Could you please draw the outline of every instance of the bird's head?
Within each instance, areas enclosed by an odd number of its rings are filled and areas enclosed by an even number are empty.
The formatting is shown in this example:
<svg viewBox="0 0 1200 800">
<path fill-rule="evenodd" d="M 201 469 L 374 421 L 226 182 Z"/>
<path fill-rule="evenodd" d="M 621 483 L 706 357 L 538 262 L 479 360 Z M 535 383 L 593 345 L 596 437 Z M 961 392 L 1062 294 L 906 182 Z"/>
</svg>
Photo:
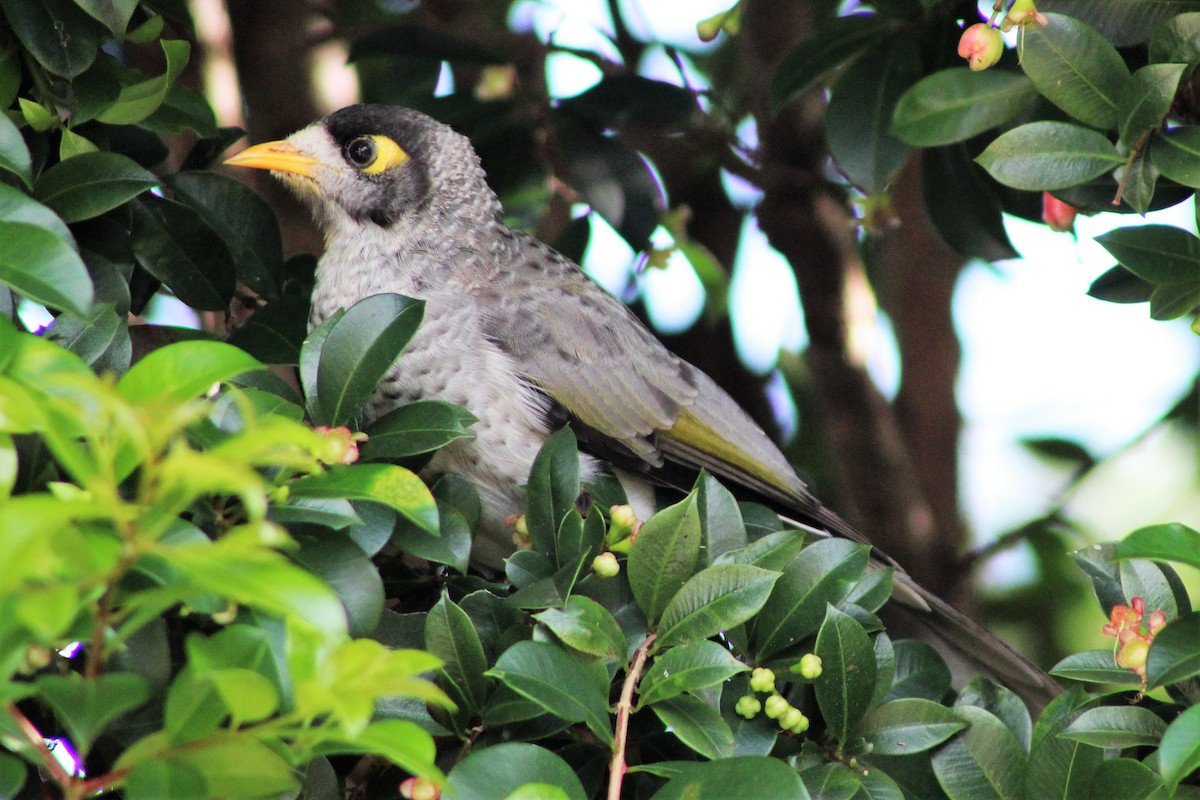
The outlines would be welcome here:
<svg viewBox="0 0 1200 800">
<path fill-rule="evenodd" d="M 411 109 L 378 105 L 357 105 L 341 109 L 282 140 L 257 144 L 228 159 L 225 164 L 269 170 L 313 208 L 319 222 L 329 229 L 370 225 L 387 228 L 421 215 L 432 205 L 461 215 L 494 217 L 498 208 L 469 141 L 447 126 Z"/>
</svg>

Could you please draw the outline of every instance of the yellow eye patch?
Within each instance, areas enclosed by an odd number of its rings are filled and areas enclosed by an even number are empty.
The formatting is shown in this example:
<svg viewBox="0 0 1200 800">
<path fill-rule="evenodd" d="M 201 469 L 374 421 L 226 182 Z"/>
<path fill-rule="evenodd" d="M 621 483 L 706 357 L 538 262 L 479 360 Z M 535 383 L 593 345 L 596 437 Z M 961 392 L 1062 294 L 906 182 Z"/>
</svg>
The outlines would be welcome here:
<svg viewBox="0 0 1200 800">
<path fill-rule="evenodd" d="M 366 174 L 378 174 L 388 169 L 399 166 L 409 160 L 409 155 L 391 138 L 383 135 L 373 134 L 362 138 L 369 140 L 374 146 L 375 151 L 373 161 L 361 167 L 361 171 Z"/>
</svg>

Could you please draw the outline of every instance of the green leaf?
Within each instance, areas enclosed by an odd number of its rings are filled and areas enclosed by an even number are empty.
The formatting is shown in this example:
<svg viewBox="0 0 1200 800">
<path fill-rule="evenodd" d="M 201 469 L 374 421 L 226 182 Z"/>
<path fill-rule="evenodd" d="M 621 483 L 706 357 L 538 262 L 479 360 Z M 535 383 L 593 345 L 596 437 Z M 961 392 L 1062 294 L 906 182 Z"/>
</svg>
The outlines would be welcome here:
<svg viewBox="0 0 1200 800">
<path fill-rule="evenodd" d="M 138 0 L 76 0 L 76 4 L 92 17 L 105 25 L 114 36 L 120 38 L 125 32 L 132 16 L 138 5 Z"/>
<path fill-rule="evenodd" d="M 196 309 L 222 311 L 227 309 L 234 292 L 236 282 L 231 257 L 223 241 L 193 209 L 181 203 L 153 196 L 148 196 L 133 203 L 132 249 L 139 265 L 169 288 L 180 300 Z M 78 161 L 82 155 L 66 163 Z"/>
<path fill-rule="evenodd" d="M 210 797 L 263 797 L 294 793 L 300 785 L 294 770 L 278 753 L 251 735 L 233 732 L 216 734 L 191 746 L 174 750 L 169 763 L 182 763 L 202 774 Z"/>
<path fill-rule="evenodd" d="M 999 70 L 973 71 L 966 67 L 957 67 L 936 72 L 922 79 L 903 94 L 896 105 L 892 127 L 895 134 L 912 146 L 929 147 L 961 142 L 1005 123 L 1029 107 L 1039 94 L 1033 84 L 1026 76 Z"/>
<path fill-rule="evenodd" d="M 1170 620 L 1155 636 L 1147 656 L 1147 688 L 1179 683 L 1200 674 L 1200 612 L 1191 612 Z"/>
<path fill-rule="evenodd" d="M 95 304 L 86 318 L 70 312 L 63 312 L 55 320 L 50 332 L 52 340 L 75 353 L 97 370 L 107 369 L 120 374 L 128 369 L 131 353 L 131 345 L 125 317 L 117 314 L 112 303 Z"/>
<path fill-rule="evenodd" d="M 275 215 L 265 201 L 243 183 L 229 176 L 209 171 L 188 171 L 171 176 L 169 183 L 177 198 L 194 209 L 225 242 L 233 259 L 238 279 L 261 295 L 274 299 L 284 270 L 281 233 Z"/>
<path fill-rule="evenodd" d="M 737 673 L 749 671 L 749 667 L 740 661 L 725 647 L 710 641 L 699 641 L 668 649 L 657 656 L 639 683 L 639 706 L 650 705 L 676 696 L 684 692 L 694 692 L 720 684 Z"/>
<path fill-rule="evenodd" d="M 1174 587 L 1178 584 L 1178 576 L 1169 564 L 1136 559 L 1114 560 L 1115 544 L 1100 544 L 1079 550 L 1072 554 L 1078 565 L 1092 581 L 1094 591 L 1106 613 L 1115 605 L 1129 603 L 1130 598 L 1137 596 L 1144 598 L 1146 607 L 1152 610 L 1163 609 L 1169 620 L 1190 608 L 1180 608 L 1179 598 Z"/>
<path fill-rule="evenodd" d="M 543 748 L 524 743 L 503 743 L 472 752 L 449 772 L 447 779 L 448 795 L 459 800 L 505 800 L 512 792 L 529 783 L 541 783 L 562 788 L 571 800 L 587 800 L 588 796 L 574 770 L 558 756 Z"/>
<path fill-rule="evenodd" d="M 746 547 L 747 541 L 745 527 L 738 504 L 733 494 L 711 475 L 702 470 L 696 485 L 702 543 L 702 553 L 706 564 L 711 565 L 727 553 Z"/>
<path fill-rule="evenodd" d="M 1062 122 L 1040 121 L 1025 124 L 1001 134 L 975 159 L 998 182 L 1017 189 L 1041 191 L 1060 189 L 1083 183 L 1110 171 L 1126 161 L 1103 134 L 1077 125 Z"/>
<path fill-rule="evenodd" d="M 349 632 L 352 637 L 366 636 L 376 629 L 384 607 L 385 593 L 379 572 L 361 548 L 348 537 L 321 535 L 298 532 L 295 537 L 300 546 L 299 551 L 293 554 L 294 559 L 329 584 L 337 594 L 345 610 L 349 625 Z"/>
<path fill-rule="evenodd" d="M 1103 748 L 1120 749 L 1145 745 L 1157 745 L 1167 727 L 1167 723 L 1148 709 L 1135 706 L 1119 706 L 1115 707 L 1099 707 L 1086 710 L 1071 722 L 1059 736 Z"/>
<path fill-rule="evenodd" d="M 17 126 L 5 115 L 0 115 L 0 169 L 8 172 L 18 177 L 28 188 L 33 186 L 31 155 Z"/>
<path fill-rule="evenodd" d="M 1162 321 L 1177 319 L 1188 315 L 1200 305 L 1200 280 L 1195 282 L 1164 284 L 1155 287 L 1150 297 L 1150 317 L 1155 320 Z"/>
<path fill-rule="evenodd" d="M 944 661 L 932 647 L 918 640 L 905 639 L 894 642 L 895 669 L 893 680 L 885 696 L 886 701 L 909 697 L 916 697 L 940 702 L 950 689 L 951 674 Z"/>
<path fill-rule="evenodd" d="M 1118 667 L 1115 663 L 1113 650 L 1109 650 L 1093 650 L 1073 654 L 1062 659 L 1049 671 L 1052 676 L 1079 681 L 1106 684 L 1133 684 L 1139 681 L 1131 669 Z"/>
<path fill-rule="evenodd" d="M 68 79 L 74 78 L 84 72 L 92 64 L 100 50 L 102 29 L 71 0 L 0 0 L 0 5 L 8 24 L 26 50 L 50 73 Z"/>
<path fill-rule="evenodd" d="M 531 468 L 526 493 L 526 515 L 528 529 L 535 551 L 552 556 L 560 567 L 557 549 L 559 528 L 567 514 L 574 510 L 580 493 L 579 458 L 576 439 L 569 427 L 565 426 L 549 437 L 542 446 Z"/>
<path fill-rule="evenodd" d="M 1116 303 L 1134 303 L 1147 302 L 1156 286 L 1135 275 L 1121 265 L 1115 265 L 1090 284 L 1087 294 L 1094 298 Z"/>
<path fill-rule="evenodd" d="M 402 459 L 434 451 L 455 440 L 474 436 L 469 428 L 478 420 L 473 414 L 453 404 L 435 400 L 422 400 L 393 409 L 364 428 L 369 438 L 360 448 L 364 459 Z"/>
<path fill-rule="evenodd" d="M 43 227 L 25 222 L 0 221 L 0 239 L 6 244 L 0 252 L 0 282 L 24 297 L 51 308 L 71 311 L 82 316 L 86 316 L 93 299 L 92 281 L 85 266 L 74 248 L 53 232 Z"/>
<path fill-rule="evenodd" d="M 1200 280 L 1200 239 L 1188 231 L 1170 225 L 1153 224 L 1118 228 L 1094 238 L 1127 269 L 1136 275 L 1154 283 L 1179 283 Z"/>
<path fill-rule="evenodd" d="M 11 798 L 17 798 L 27 778 L 27 767 L 20 759 L 5 753 L 0 753 L 0 797 Z"/>
<path fill-rule="evenodd" d="M 1029 711 L 1021 697 L 1011 690 L 995 683 L 982 675 L 978 675 L 967 683 L 960 691 L 954 703 L 955 707 L 970 705 L 980 707 L 999 718 L 1015 735 L 1023 750 L 1028 751 L 1032 737 L 1032 722 Z"/>
<path fill-rule="evenodd" d="M 264 363 L 292 365 L 298 364 L 303 344 L 308 333 L 309 298 L 298 293 L 285 293 L 276 297 L 253 313 L 250 318 L 231 334 L 226 341 L 244 350 Z"/>
<path fill-rule="evenodd" d="M 1056 797 L 1071 798 L 1080 797 L 1089 783 L 1091 774 L 1102 761 L 1104 754 L 1101 748 L 1064 738 L 1060 735 L 1085 708 L 1094 702 L 1080 688 L 1076 687 L 1061 694 L 1044 709 L 1034 728 L 1025 783 L 1025 797 Z"/>
<path fill-rule="evenodd" d="M 263 549 L 248 550 L 227 546 L 188 544 L 160 548 L 158 552 L 180 575 L 184 584 L 203 594 L 210 594 L 288 618 L 295 622 L 309 625 L 328 636 L 344 636 L 347 624 L 345 610 L 334 592 L 320 579 L 284 558 L 281 554 Z"/>
<path fill-rule="evenodd" d="M 1087 797 L 1102 797 L 1106 800 L 1143 800 L 1160 797 L 1154 793 L 1164 785 L 1162 779 L 1145 764 L 1130 758 L 1111 758 L 1100 762 L 1093 774 Z"/>
<path fill-rule="evenodd" d="M 825 619 L 818 633 L 814 652 L 822 659 L 823 671 L 814 683 L 815 695 L 830 734 L 840 743 L 844 743 L 867 711 L 874 692 L 876 677 L 876 666 L 874 648 L 866 632 L 856 620 L 831 605 L 827 605 Z"/>
<path fill-rule="evenodd" d="M 474 716 L 481 714 L 487 697 L 488 682 L 484 676 L 488 664 L 479 635 L 467 614 L 444 593 L 426 615 L 424 648 L 444 661 L 442 670 L 455 691 L 449 693 L 459 708 Z"/>
<path fill-rule="evenodd" d="M 380 382 L 392 369 L 401 352 L 415 333 L 423 315 L 425 303 L 395 294 L 380 294 L 364 298 L 351 307 L 329 330 L 321 350 L 317 374 L 317 396 L 323 423 L 334 426 L 347 424 L 377 390 Z"/>
<path fill-rule="evenodd" d="M 824 116 L 830 152 L 841 171 L 857 186 L 870 195 L 882 191 L 907 159 L 910 146 L 892 133 L 892 119 L 897 100 L 920 76 L 919 57 L 915 41 L 908 37 L 897 37 L 890 45 L 868 53 L 847 69 L 831 88 L 832 95 Z"/>
<path fill-rule="evenodd" d="M 1159 763 L 1159 770 L 1169 790 L 1173 790 L 1186 777 L 1200 767 L 1200 706 L 1192 706 L 1184 711 L 1171 722 L 1162 738 L 1158 751 Z"/>
<path fill-rule="evenodd" d="M 190 56 L 190 44 L 183 40 L 160 40 L 165 62 L 165 71 L 163 75 L 122 86 L 117 99 L 98 115 L 97 119 L 104 123 L 118 125 L 130 125 L 140 123 L 156 111 L 164 102 L 169 91 L 187 64 Z"/>
<path fill-rule="evenodd" d="M 633 74 L 614 74 L 602 77 L 600 81 L 583 92 L 560 101 L 556 107 L 589 120 L 604 129 L 617 129 L 635 126 L 679 128 L 696 109 L 695 99 L 690 91 L 674 84 Z"/>
<path fill-rule="evenodd" d="M 690 578 L 671 599 L 663 611 L 659 626 L 659 645 L 666 646 L 708 638 L 722 631 L 737 627 L 757 614 L 766 602 L 776 582 L 780 577 L 780 573 L 744 564 L 724 564 L 707 568 Z"/>
<path fill-rule="evenodd" d="M 275 686 L 270 680 L 258 672 L 250 669 L 236 667 L 214 670 L 209 677 L 218 695 L 231 716 L 231 726 L 238 727 L 249 722 L 257 722 L 271 716 L 278 708 L 280 699 Z"/>
<path fill-rule="evenodd" d="M 759 658 L 766 658 L 791 646 L 817 631 L 825 617 L 825 606 L 840 604 L 864 575 L 870 556 L 868 547 L 845 539 L 831 538 L 810 544 L 787 566 L 755 622 L 754 636 Z"/>
<path fill-rule="evenodd" d="M 535 619 L 546 626 L 567 646 L 586 654 L 596 656 L 619 663 L 624 661 L 628 648 L 627 640 L 616 620 L 606 608 L 593 600 L 580 595 L 571 595 L 561 609 L 549 609 L 534 615 Z"/>
<path fill-rule="evenodd" d="M 134 403 L 154 401 L 178 404 L 206 394 L 216 383 L 223 382 L 247 372 L 265 369 L 263 365 L 241 350 L 225 343 L 196 340 L 179 342 L 152 351 L 136 363 L 117 383 L 117 390 L 128 400 Z"/>
<path fill-rule="evenodd" d="M 781 759 L 762 756 L 735 756 L 708 762 L 675 762 L 683 773 L 672 779 L 659 791 L 653 795 L 653 800 L 698 800 L 702 798 L 721 798 L 725 800 L 754 800 L 765 799 L 809 800 L 810 796 L 796 771 Z"/>
<path fill-rule="evenodd" d="M 1116 49 L 1091 27 L 1077 19 L 1060 14 L 1047 14 L 1049 25 L 1032 29 L 1025 34 L 1022 67 L 1042 95 L 1064 111 L 1087 125 L 1104 130 L 1117 128 L 1120 95 L 1129 77 L 1128 69 Z"/>
<path fill-rule="evenodd" d="M 1200 12 L 1176 14 L 1154 29 L 1149 45 L 1150 62 L 1174 62 L 1188 64 L 1200 63 Z"/>
<path fill-rule="evenodd" d="M 98 147 L 86 138 L 64 127 L 61 137 L 59 151 L 60 162 L 81 154 L 98 151 Z"/>
<path fill-rule="evenodd" d="M 1088 22 L 1116 47 L 1125 47 L 1145 42 L 1158 25 L 1176 15 L 1181 15 L 1195 7 L 1190 0 L 1158 0 L 1148 3 L 1141 0 L 1051 0 L 1054 10 Z"/>
<path fill-rule="evenodd" d="M 607 707 L 607 679 L 603 688 L 589 676 L 584 668 L 587 662 L 572 656 L 557 646 L 543 642 L 523 641 L 517 643 L 501 654 L 494 667 L 484 674 L 497 678 L 519 694 L 543 707 L 546 711 L 571 723 L 584 722 L 595 735 L 608 745 L 614 740 Z"/>
<path fill-rule="evenodd" d="M 1185 563 L 1195 567 L 1200 567 L 1200 532 L 1180 523 L 1167 523 L 1144 527 L 1132 532 L 1116 545 L 1113 555 L 1115 559 L 1127 559 L 1138 558 Z M 1200 241 L 1197 241 L 1197 257 L 1200 258 Z"/>
<path fill-rule="evenodd" d="M 197 770 L 186 764 L 155 761 L 144 761 L 134 766 L 123 783 L 125 797 L 129 800 L 160 800 L 168 797 L 174 800 L 207 800 L 210 796 L 203 775 Z"/>
<path fill-rule="evenodd" d="M 679 695 L 653 704 L 650 707 L 671 732 L 690 748 L 706 758 L 713 760 L 731 757 L 734 752 L 734 737 L 728 725 L 716 709 L 700 698 L 689 695 Z"/>
<path fill-rule="evenodd" d="M 897 22 L 875 14 L 850 14 L 845 16 L 833 17 L 826 20 L 782 59 L 773 77 L 770 89 L 771 107 L 775 112 L 797 95 L 808 90 L 848 62 L 857 58 L 891 37 Z"/>
<path fill-rule="evenodd" d="M 932 764 L 939 783 L 950 800 L 1019 800 L 1022 796 L 1022 784 L 1025 756 L 1013 735 L 1001 721 L 987 711 L 973 706 L 964 706 L 957 709 L 970 725 L 932 755 Z"/>
<path fill-rule="evenodd" d="M 323 740 L 317 747 L 318 752 L 325 755 L 353 755 L 368 754 L 380 756 L 414 775 L 422 775 L 437 779 L 441 775 L 434 762 L 436 755 L 436 747 L 430 735 L 411 721 L 398 719 L 382 719 L 371 722 L 363 731 L 353 738 L 335 738 Z"/>
<path fill-rule="evenodd" d="M 1160 127 L 1174 100 L 1179 82 L 1186 65 L 1178 64 L 1151 64 L 1137 70 L 1126 82 L 1120 94 L 1118 112 L 1120 141 L 1128 148 L 1134 148 L 1143 134 Z"/>
<path fill-rule="evenodd" d="M 863 717 L 856 730 L 856 734 L 865 738 L 872 748 L 872 753 L 879 755 L 905 755 L 925 751 L 939 744 L 968 725 L 962 716 L 938 703 L 918 698 L 906 698 L 887 702 L 871 710 Z"/>
<path fill-rule="evenodd" d="M 529 783 L 517 789 L 507 796 L 504 800 L 569 800 L 567 793 L 561 787 L 539 783 Z"/>
<path fill-rule="evenodd" d="M 46 229 L 59 238 L 73 250 L 78 250 L 74 236 L 61 218 L 48 208 L 15 187 L 0 183 L 0 220 L 11 223 L 28 223 Z"/>
<path fill-rule="evenodd" d="M 332 469 L 325 473 L 303 477 L 290 484 L 290 496 L 296 498 L 340 498 L 377 502 L 395 510 L 427 533 L 437 537 L 439 533 L 437 505 L 427 486 L 416 474 L 400 466 L 385 464 L 356 464 Z"/>
<path fill-rule="evenodd" d="M 670 601 L 693 573 L 699 557 L 701 542 L 701 535 L 696 493 L 692 492 L 682 501 L 658 512 L 643 524 L 635 539 L 628 558 L 627 571 L 630 586 L 639 606 L 651 624 L 656 623 Z"/>
<path fill-rule="evenodd" d="M 86 679 L 78 673 L 40 676 L 36 682 L 39 696 L 56 712 L 58 718 L 67 729 L 73 744 L 85 756 L 100 733 L 120 716 L 146 703 L 150 696 L 149 685 L 143 676 L 125 672 L 115 672 Z"/>
<path fill-rule="evenodd" d="M 781 571 L 789 565 L 805 545 L 803 533 L 795 530 L 784 530 L 766 534 L 740 549 L 726 552 L 716 560 L 717 564 L 733 563 L 748 564 L 766 569 Z"/>
<path fill-rule="evenodd" d="M 52 209 L 66 222 L 70 223 L 95 217 L 121 205 L 159 183 L 159 179 L 128 157 L 116 153 L 98 152 L 84 153 L 55 165 L 40 175 L 34 183 L 34 197 Z"/>
</svg>

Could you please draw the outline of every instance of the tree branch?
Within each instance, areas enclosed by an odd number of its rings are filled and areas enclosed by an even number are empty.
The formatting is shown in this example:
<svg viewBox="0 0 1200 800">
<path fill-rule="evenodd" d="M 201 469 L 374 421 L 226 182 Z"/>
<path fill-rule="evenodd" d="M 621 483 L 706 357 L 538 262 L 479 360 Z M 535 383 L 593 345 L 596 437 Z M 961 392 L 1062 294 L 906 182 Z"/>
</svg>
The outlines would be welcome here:
<svg viewBox="0 0 1200 800">
<path fill-rule="evenodd" d="M 633 694 L 646 663 L 650 651 L 656 639 L 656 634 L 650 633 L 638 647 L 623 685 L 617 709 L 617 725 L 610 770 L 610 776 L 607 796 L 608 800 L 620 800 L 623 778 L 627 768 L 625 757 L 627 741 L 629 718 L 632 712 Z"/>
</svg>

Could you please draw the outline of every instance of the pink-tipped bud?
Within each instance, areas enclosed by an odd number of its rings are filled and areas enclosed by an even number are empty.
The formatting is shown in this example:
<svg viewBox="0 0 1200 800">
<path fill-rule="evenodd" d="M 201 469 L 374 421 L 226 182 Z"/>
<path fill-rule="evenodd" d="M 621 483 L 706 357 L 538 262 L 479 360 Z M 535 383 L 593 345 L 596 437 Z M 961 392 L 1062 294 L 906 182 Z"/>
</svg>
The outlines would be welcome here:
<svg viewBox="0 0 1200 800">
<path fill-rule="evenodd" d="M 1078 211 L 1075 207 L 1054 197 L 1044 191 L 1043 196 L 1042 221 L 1052 230 L 1058 232 L 1073 232 L 1074 224 Z"/>
</svg>

